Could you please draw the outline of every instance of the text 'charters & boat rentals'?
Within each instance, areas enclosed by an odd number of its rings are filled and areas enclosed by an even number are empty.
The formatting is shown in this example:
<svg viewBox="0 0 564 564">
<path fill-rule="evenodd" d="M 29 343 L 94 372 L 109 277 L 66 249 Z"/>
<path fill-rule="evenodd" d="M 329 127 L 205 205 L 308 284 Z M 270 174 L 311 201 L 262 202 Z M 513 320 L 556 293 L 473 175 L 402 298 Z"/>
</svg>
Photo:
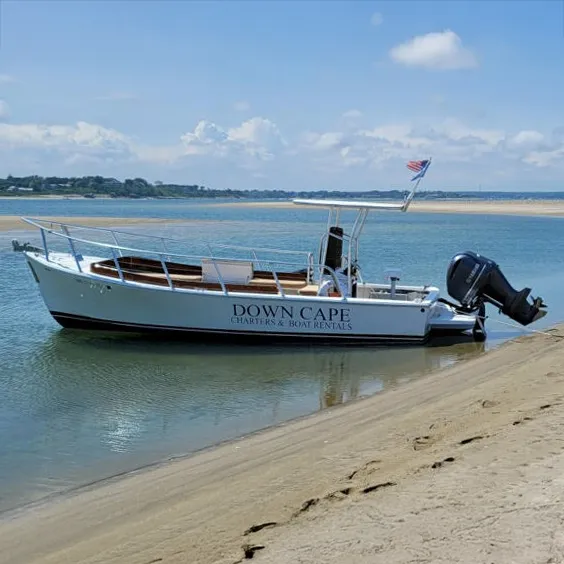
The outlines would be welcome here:
<svg viewBox="0 0 564 564">
<path fill-rule="evenodd" d="M 364 281 L 359 262 L 359 239 L 370 211 L 407 211 L 419 184 L 432 162 L 428 160 L 408 162 L 408 168 L 415 172 L 413 189 L 401 203 L 327 200 L 293 200 L 297 204 L 329 209 L 327 227 L 321 238 L 318 259 L 310 252 L 206 244 L 207 254 L 187 254 L 170 251 L 182 241 L 158 237 L 152 239 L 158 248 L 127 246 L 119 243 L 133 234 L 109 229 L 93 228 L 29 218 L 21 218 L 40 230 L 43 248 L 23 251 L 47 307 L 54 318 L 63 327 L 114 331 L 183 333 L 193 338 L 233 340 L 335 343 L 424 343 L 431 335 L 473 333 L 476 338 L 484 338 L 485 303 L 492 304 L 517 323 L 527 325 L 547 314 L 542 299 L 527 300 L 531 289 L 514 290 L 494 262 L 471 251 L 455 255 L 447 269 L 447 290 L 457 304 L 441 298 L 437 287 L 426 285 L 400 285 L 398 271 L 388 271 L 386 284 Z M 355 210 L 357 215 L 348 233 L 340 224 L 341 212 Z M 53 240 L 64 243 L 65 253 L 54 249 Z M 137 240 L 150 240 L 146 235 L 139 235 Z"/>
</svg>

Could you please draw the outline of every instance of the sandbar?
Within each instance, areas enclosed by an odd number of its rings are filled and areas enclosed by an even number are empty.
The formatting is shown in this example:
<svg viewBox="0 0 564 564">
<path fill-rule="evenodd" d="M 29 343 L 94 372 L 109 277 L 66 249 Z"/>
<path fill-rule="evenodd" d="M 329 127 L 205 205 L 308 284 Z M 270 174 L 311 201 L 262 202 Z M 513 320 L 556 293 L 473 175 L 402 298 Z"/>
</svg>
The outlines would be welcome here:
<svg viewBox="0 0 564 564">
<path fill-rule="evenodd" d="M 415 199 L 409 207 L 409 212 L 432 213 L 486 214 L 529 216 L 541 216 L 564 217 L 564 200 L 451 200 L 419 200 Z M 309 206 L 303 206 L 287 201 L 279 201 L 263 202 L 237 202 L 208 204 L 209 206 L 275 209 L 295 209 L 300 208 L 313 210 L 317 209 Z"/>
<path fill-rule="evenodd" d="M 13 564 L 112 563 L 135 564 L 163 563 L 234 564 L 250 558 L 267 563 L 403 563 L 407 561 L 489 563 L 561 562 L 564 554 L 564 535 L 561 524 L 564 517 L 564 438 L 564 325 L 530 336 L 523 336 L 479 356 L 373 396 L 330 409 L 179 459 L 134 472 L 5 516 L 0 521 L 0 562 Z"/>
</svg>

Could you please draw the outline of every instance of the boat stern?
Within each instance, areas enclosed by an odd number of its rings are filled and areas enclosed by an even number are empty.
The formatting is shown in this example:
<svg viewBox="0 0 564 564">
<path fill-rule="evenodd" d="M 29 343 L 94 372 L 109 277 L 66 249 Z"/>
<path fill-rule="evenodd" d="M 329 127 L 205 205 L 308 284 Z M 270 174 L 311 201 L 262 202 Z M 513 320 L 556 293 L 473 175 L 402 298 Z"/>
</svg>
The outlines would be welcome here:
<svg viewBox="0 0 564 564">
<path fill-rule="evenodd" d="M 469 332 L 475 329 L 478 320 L 478 316 L 475 312 L 471 314 L 458 312 L 454 307 L 446 303 L 437 301 L 431 308 L 429 319 L 430 332 L 435 335 L 440 334 L 459 334 Z"/>
</svg>

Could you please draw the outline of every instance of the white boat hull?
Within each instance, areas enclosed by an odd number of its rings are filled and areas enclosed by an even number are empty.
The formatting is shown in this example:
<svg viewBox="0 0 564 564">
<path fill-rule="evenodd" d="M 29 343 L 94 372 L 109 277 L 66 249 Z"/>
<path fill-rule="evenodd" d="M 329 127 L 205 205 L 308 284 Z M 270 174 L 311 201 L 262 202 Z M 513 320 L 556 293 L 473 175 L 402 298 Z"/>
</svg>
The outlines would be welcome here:
<svg viewBox="0 0 564 564">
<path fill-rule="evenodd" d="M 192 289 L 174 289 L 122 281 L 78 271 L 69 255 L 50 255 L 49 262 L 40 253 L 26 253 L 27 260 L 32 269 L 45 303 L 51 314 L 63 327 L 140 332 L 162 332 L 185 333 L 194 338 L 206 338 L 296 341 L 312 341 L 321 343 L 396 342 L 423 343 L 435 329 L 462 331 L 473 328 L 474 318 L 469 316 L 456 316 L 448 307 L 437 302 L 438 291 L 429 293 L 431 298 L 417 302 L 334 297 L 265 295 L 233 292 L 225 293 Z M 84 264 L 96 259 L 85 257 Z M 449 326 L 449 317 L 453 323 Z"/>
</svg>

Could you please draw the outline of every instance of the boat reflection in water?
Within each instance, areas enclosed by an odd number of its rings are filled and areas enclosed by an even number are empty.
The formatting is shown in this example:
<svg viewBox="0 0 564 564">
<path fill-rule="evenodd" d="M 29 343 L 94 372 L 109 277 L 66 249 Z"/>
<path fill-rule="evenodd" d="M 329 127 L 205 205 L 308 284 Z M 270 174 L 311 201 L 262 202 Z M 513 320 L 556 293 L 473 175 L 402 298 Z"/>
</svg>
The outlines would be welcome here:
<svg viewBox="0 0 564 564">
<path fill-rule="evenodd" d="M 220 442 L 392 387 L 484 350 L 484 343 L 469 342 L 450 345 L 406 348 L 236 347 L 160 341 L 153 338 L 62 330 L 55 332 L 31 352 L 7 404 L 25 401 L 26 410 L 16 413 L 8 423 L 10 429 L 0 447 L 0 472 L 9 478 L 0 505 L 2 509 L 175 456 L 181 456 Z"/>
<path fill-rule="evenodd" d="M 469 359 L 486 351 L 485 342 L 478 342 L 470 337 L 436 337 L 425 347 L 405 348 L 401 350 L 391 349 L 385 351 L 365 350 L 355 354 L 363 354 L 375 378 L 371 381 L 362 380 L 351 373 L 350 358 L 345 355 L 338 359 L 333 356 L 327 360 L 327 371 L 320 392 L 319 410 L 328 408 L 400 385 L 436 370 L 447 367 L 459 361 Z"/>
<path fill-rule="evenodd" d="M 43 417 L 58 418 L 64 405 L 64 419 L 72 418 L 75 430 L 96 427 L 95 436 L 111 450 L 122 452 L 137 449 L 141 440 L 171 440 L 180 451 L 190 451 L 217 441 L 354 399 L 395 386 L 486 350 L 484 343 L 474 342 L 471 338 L 437 342 L 436 346 L 395 348 L 263 347 L 234 347 L 214 345 L 197 345 L 132 336 L 89 334 L 62 331 L 55 333 L 31 358 L 32 372 L 41 375 L 42 394 L 34 397 Z"/>
</svg>

